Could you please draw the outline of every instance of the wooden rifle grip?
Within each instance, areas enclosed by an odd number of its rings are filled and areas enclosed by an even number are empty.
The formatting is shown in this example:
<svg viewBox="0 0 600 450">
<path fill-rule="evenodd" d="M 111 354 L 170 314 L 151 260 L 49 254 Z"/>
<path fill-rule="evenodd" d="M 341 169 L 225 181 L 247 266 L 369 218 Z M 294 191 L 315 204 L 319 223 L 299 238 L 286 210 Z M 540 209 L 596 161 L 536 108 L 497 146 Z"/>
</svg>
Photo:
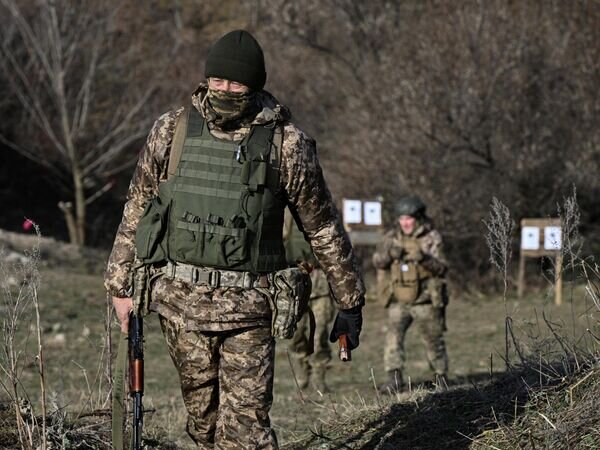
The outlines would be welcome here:
<svg viewBox="0 0 600 450">
<path fill-rule="evenodd" d="M 143 381 L 144 367 L 143 360 L 138 359 L 131 361 L 130 370 L 131 370 L 130 377 L 130 389 L 131 393 L 136 393 L 143 392 L 144 388 L 144 379 Z"/>
<path fill-rule="evenodd" d="M 341 334 L 338 339 L 339 347 L 339 357 L 341 361 L 346 362 L 351 360 L 351 353 L 349 347 L 348 348 L 347 335 L 345 334 Z"/>
</svg>

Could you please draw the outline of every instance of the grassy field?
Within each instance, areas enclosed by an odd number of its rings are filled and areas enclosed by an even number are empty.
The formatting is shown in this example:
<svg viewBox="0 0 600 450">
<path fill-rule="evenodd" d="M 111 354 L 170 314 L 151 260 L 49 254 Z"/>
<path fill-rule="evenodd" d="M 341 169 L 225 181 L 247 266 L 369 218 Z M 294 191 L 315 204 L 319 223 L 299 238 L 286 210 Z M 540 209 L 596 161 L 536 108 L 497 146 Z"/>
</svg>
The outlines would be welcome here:
<svg viewBox="0 0 600 450">
<path fill-rule="evenodd" d="M 456 393 L 479 382 L 500 377 L 505 368 L 505 311 L 512 319 L 514 333 L 524 351 L 551 335 L 544 319 L 585 347 L 595 345 L 585 330 L 597 328 L 599 313 L 579 287 L 571 294 L 567 285 L 565 305 L 553 306 L 551 293 L 541 290 L 530 294 L 520 302 L 510 297 L 505 303 L 501 298 L 463 298 L 454 295 L 448 310 L 447 344 L 450 360 L 451 392 L 435 400 L 427 399 L 428 392 L 418 387 L 430 377 L 422 346 L 415 329 L 411 329 L 406 346 L 409 352 L 406 374 L 411 377 L 413 392 L 392 398 L 379 396 L 373 386 L 384 380 L 383 363 L 383 335 L 385 331 L 386 310 L 370 298 L 364 311 L 365 323 L 360 348 L 354 352 L 352 363 L 332 362 L 328 383 L 334 393 L 323 396 L 309 389 L 301 392 L 296 388 L 284 340 L 277 344 L 275 392 L 271 418 L 283 448 L 300 448 L 293 443 L 312 435 L 322 435 L 323 424 L 342 423 L 361 413 L 366 421 L 359 427 L 340 431 L 347 434 L 358 433 L 377 437 L 377 430 L 386 430 L 385 424 L 375 419 L 379 413 L 392 411 L 391 417 L 415 425 L 413 432 L 436 434 L 436 429 L 419 429 L 419 415 L 405 409 L 415 401 L 424 408 L 440 408 L 446 413 L 445 426 L 455 427 L 457 439 L 462 433 L 472 437 L 494 425 L 471 418 L 467 427 L 464 420 L 454 416 Z M 45 359 L 48 390 L 52 405 L 62 407 L 73 413 L 107 409 L 105 369 L 101 363 L 104 336 L 106 301 L 100 276 L 46 267 L 42 272 L 40 298 L 45 344 Z M 193 448 L 185 432 L 185 414 L 179 392 L 178 379 L 167 352 L 156 316 L 147 319 L 146 340 L 146 385 L 145 406 L 154 411 L 147 415 L 146 428 L 151 433 L 166 436 L 182 448 Z M 21 379 L 34 402 L 38 391 L 35 363 L 30 352 Z M 317 448 L 338 448 L 323 438 Z M 492 400 L 477 407 L 488 409 L 495 405 Z M 357 442 L 356 447 L 346 445 L 340 448 L 362 448 Z M 511 345 L 511 360 L 517 360 Z M 466 448 L 461 445 L 437 448 Z M 407 399 L 405 406 L 397 405 Z"/>
</svg>

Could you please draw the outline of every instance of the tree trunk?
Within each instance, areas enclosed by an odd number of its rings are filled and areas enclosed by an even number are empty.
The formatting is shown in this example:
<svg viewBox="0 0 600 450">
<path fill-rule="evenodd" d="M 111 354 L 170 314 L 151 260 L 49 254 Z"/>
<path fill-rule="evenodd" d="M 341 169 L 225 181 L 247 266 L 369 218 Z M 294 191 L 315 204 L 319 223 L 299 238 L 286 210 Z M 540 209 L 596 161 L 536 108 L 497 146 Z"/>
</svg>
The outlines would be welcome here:
<svg viewBox="0 0 600 450">
<path fill-rule="evenodd" d="M 82 247 L 85 243 L 86 213 L 86 200 L 81 172 L 78 164 L 75 164 L 73 168 L 74 195 L 75 197 L 75 226 L 77 241 L 72 243 Z"/>
<path fill-rule="evenodd" d="M 64 202 L 62 201 L 58 203 L 59 210 L 60 208 L 63 213 L 67 227 L 69 238 L 69 242 L 73 244 L 78 245 L 78 234 L 76 222 L 75 217 L 73 213 L 73 206 L 72 202 Z"/>
</svg>

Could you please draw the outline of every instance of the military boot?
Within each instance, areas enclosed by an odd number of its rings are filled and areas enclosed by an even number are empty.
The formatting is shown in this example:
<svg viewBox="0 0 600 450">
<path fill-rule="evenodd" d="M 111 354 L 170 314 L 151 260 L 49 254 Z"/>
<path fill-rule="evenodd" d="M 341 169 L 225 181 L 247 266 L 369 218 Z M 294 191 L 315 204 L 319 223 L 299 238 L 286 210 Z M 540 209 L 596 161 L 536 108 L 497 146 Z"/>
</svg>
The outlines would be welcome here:
<svg viewBox="0 0 600 450">
<path fill-rule="evenodd" d="M 326 369 L 325 367 L 313 367 L 311 378 L 313 388 L 322 394 L 330 393 L 331 391 L 327 385 L 325 381 Z"/>
<path fill-rule="evenodd" d="M 404 384 L 401 371 L 397 369 L 395 370 L 391 370 L 387 372 L 388 376 L 388 380 L 384 383 L 379 386 L 378 389 L 379 392 L 384 394 L 391 393 L 398 393 L 404 391 Z"/>
<path fill-rule="evenodd" d="M 446 375 L 444 374 L 435 374 L 434 381 L 433 379 L 434 387 L 436 392 L 444 392 L 448 390 L 448 380 Z"/>
<path fill-rule="evenodd" d="M 297 359 L 298 364 L 294 373 L 299 389 L 304 389 L 308 386 L 309 382 L 310 372 L 310 367 L 307 358 Z"/>
</svg>

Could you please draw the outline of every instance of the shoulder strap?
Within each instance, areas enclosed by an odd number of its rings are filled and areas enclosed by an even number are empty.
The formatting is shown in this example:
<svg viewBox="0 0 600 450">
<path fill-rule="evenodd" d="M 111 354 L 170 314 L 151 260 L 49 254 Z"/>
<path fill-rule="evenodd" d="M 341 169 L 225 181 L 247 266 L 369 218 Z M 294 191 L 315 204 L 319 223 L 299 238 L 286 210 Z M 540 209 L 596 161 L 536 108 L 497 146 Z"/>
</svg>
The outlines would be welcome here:
<svg viewBox="0 0 600 450">
<path fill-rule="evenodd" d="M 189 120 L 190 106 L 186 106 L 181 114 L 178 118 L 176 124 L 173 139 L 171 144 L 171 148 L 168 166 L 168 180 L 174 176 L 181 157 L 186 136 L 188 120 Z"/>
</svg>

